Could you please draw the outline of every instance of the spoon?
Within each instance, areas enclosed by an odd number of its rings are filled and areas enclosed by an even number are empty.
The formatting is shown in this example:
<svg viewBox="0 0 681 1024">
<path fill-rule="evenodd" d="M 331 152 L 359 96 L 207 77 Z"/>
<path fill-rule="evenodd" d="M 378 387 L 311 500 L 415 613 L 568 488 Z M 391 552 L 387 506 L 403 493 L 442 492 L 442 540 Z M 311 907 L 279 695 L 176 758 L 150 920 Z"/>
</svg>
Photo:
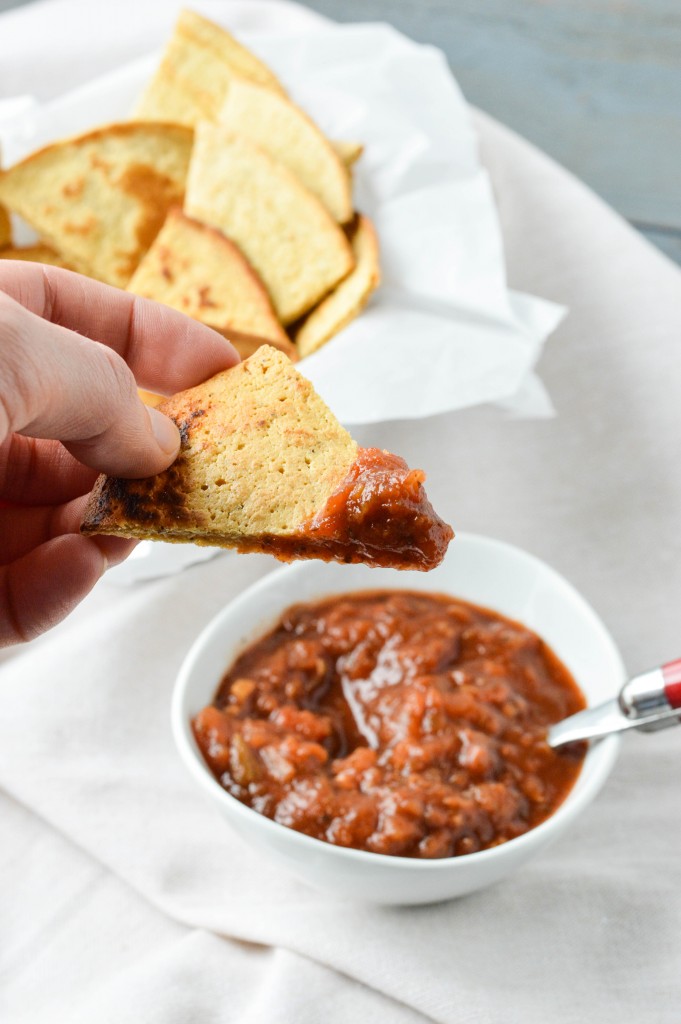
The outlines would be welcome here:
<svg viewBox="0 0 681 1024">
<path fill-rule="evenodd" d="M 597 706 L 583 710 L 552 726 L 548 732 L 548 742 L 551 748 L 582 740 L 595 739 L 614 733 L 632 729 L 648 732 L 681 723 L 681 658 L 634 677 L 625 684 L 619 695 Z"/>
</svg>

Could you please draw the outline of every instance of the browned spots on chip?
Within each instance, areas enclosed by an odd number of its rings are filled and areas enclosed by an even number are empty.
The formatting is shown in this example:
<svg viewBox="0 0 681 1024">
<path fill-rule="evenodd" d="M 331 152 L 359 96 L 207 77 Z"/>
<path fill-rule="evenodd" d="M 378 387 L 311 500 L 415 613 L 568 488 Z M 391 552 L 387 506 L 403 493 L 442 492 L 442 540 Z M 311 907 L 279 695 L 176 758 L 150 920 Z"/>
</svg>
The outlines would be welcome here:
<svg viewBox="0 0 681 1024">
<path fill-rule="evenodd" d="M 0 204 L 0 248 L 3 248 L 12 244 L 12 229 L 9 214 L 5 207 Z"/>
<path fill-rule="evenodd" d="M 181 484 L 181 473 L 175 464 L 164 473 L 153 479 L 153 486 L 149 489 L 149 481 L 125 481 L 115 478 L 109 478 L 106 491 L 99 487 L 93 495 L 93 524 L 101 524 L 108 522 L 112 516 L 123 515 L 144 524 L 147 528 L 172 529 L 190 520 L 187 509 L 187 497 Z"/>
<path fill-rule="evenodd" d="M 199 303 L 200 308 L 217 308 L 217 303 L 210 298 L 210 286 L 203 286 L 198 289 Z"/>
<path fill-rule="evenodd" d="M 173 253 L 169 250 L 167 246 L 162 246 L 156 245 L 156 255 L 158 259 L 158 265 L 161 276 L 167 281 L 171 283 L 175 280 L 175 274 L 171 268 L 173 263 Z"/>
<path fill-rule="evenodd" d="M 181 443 L 184 447 L 188 443 L 193 421 L 206 415 L 206 410 L 201 408 L 193 410 L 189 416 L 183 420 L 174 419 L 180 433 L 181 439 Z"/>
<path fill-rule="evenodd" d="M 82 194 L 85 183 L 82 177 L 73 180 L 64 184 L 61 189 L 62 195 L 66 198 L 77 198 Z"/>
<path fill-rule="evenodd" d="M 78 235 L 86 237 L 95 231 L 98 225 L 98 219 L 93 213 L 79 221 L 68 221 L 63 224 L 63 231 L 67 234 Z"/>
<path fill-rule="evenodd" d="M 151 166 L 139 163 L 129 166 L 119 180 L 118 185 L 123 191 L 139 200 L 140 208 L 140 217 L 136 227 L 137 249 L 128 256 L 128 271 L 132 275 L 141 257 L 151 245 L 163 224 L 168 208 L 174 204 L 181 205 L 183 201 L 183 193 L 171 179 Z"/>
<path fill-rule="evenodd" d="M 355 212 L 351 220 L 341 227 L 342 228 L 349 242 L 352 242 L 357 232 L 360 219 L 359 213 Z"/>
<path fill-rule="evenodd" d="M 102 170 L 107 177 L 112 168 L 111 163 L 102 158 L 98 153 L 91 153 L 89 158 L 90 166 L 94 169 Z"/>
</svg>

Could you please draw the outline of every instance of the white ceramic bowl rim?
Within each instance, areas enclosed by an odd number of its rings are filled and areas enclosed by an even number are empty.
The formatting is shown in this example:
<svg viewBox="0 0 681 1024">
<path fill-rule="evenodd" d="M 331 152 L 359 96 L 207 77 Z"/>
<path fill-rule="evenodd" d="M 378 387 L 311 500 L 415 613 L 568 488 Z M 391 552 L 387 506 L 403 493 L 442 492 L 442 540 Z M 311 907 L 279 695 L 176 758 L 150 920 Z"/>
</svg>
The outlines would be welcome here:
<svg viewBox="0 0 681 1024">
<path fill-rule="evenodd" d="M 407 871 L 428 873 L 451 871 L 453 862 L 480 863 L 497 858 L 510 846 L 519 851 L 522 846 L 534 845 L 541 836 L 570 823 L 600 788 L 616 760 L 621 740 L 618 735 L 610 735 L 591 747 L 583 763 L 580 774 L 564 800 L 550 816 L 534 828 L 498 846 L 465 855 L 430 859 L 381 854 L 332 844 L 292 829 L 260 814 L 228 793 L 214 777 L 205 761 L 195 740 L 185 705 L 186 693 L 195 666 L 205 645 L 216 633 L 220 633 L 236 602 L 255 597 L 269 588 L 274 574 L 270 572 L 228 603 L 206 626 L 194 643 L 181 667 L 173 695 L 171 711 L 172 729 L 181 757 L 198 783 L 230 813 L 252 820 L 255 814 L 264 828 L 295 835 L 301 844 L 306 845 L 311 853 L 319 854 L 322 849 L 332 857 L 338 857 L 376 866 L 382 863 L 395 867 L 396 862 Z M 565 578 L 537 557 L 511 544 L 474 533 L 458 532 L 457 540 L 483 544 L 514 555 L 521 555 L 526 562 L 533 564 L 570 593 L 619 668 L 622 682 L 627 678 L 621 656 L 609 633 L 591 606 Z M 285 573 L 293 577 L 306 570 L 307 563 L 297 563 L 274 571 L 279 579 Z M 338 590 L 340 594 L 372 589 L 365 587 L 350 591 Z M 264 626 L 258 635 L 263 635 L 273 624 Z"/>
</svg>

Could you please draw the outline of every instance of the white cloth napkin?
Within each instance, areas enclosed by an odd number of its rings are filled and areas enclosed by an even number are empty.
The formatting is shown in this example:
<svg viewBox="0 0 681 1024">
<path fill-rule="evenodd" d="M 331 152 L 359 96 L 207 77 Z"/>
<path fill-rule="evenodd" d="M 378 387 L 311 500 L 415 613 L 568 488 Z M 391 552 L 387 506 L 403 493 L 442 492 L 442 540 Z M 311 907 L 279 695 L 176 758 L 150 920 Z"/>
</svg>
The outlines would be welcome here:
<svg viewBox="0 0 681 1024">
<path fill-rule="evenodd" d="M 681 993 L 680 732 L 628 737 L 619 763 L 604 792 L 568 836 L 514 878 L 488 891 L 431 908 L 385 909 L 343 902 L 293 882 L 235 837 L 193 788 L 174 752 L 168 722 L 170 691 L 183 654 L 201 627 L 224 603 L 274 565 L 265 557 L 221 557 L 174 577 L 123 591 L 102 582 L 69 621 L 33 645 L 4 654 L 0 674 L 0 1019 L 15 1024 L 51 1022 L 312 1022 L 373 1019 L 401 1024 L 526 1024 L 639 1021 L 676 1024 Z M 507 538 L 545 558 L 577 584 L 609 624 L 633 672 L 679 654 L 681 482 L 675 472 L 681 428 L 680 274 L 576 181 L 506 130 L 480 116 L 482 150 L 498 199 L 512 284 L 569 305 L 572 311 L 539 365 L 558 409 L 554 421 L 513 422 L 488 408 L 411 423 L 362 428 L 359 440 L 392 448 L 428 470 L 432 501 L 456 526 Z M 49 26 L 56 47 L 77 58 L 66 11 L 86 9 L 56 0 L 6 17 L 0 32 L 0 64 L 18 93 L 28 90 L 37 24 Z M 94 36 L 79 69 L 88 78 L 120 40 L 112 7 L 102 16 L 111 39 Z"/>
</svg>

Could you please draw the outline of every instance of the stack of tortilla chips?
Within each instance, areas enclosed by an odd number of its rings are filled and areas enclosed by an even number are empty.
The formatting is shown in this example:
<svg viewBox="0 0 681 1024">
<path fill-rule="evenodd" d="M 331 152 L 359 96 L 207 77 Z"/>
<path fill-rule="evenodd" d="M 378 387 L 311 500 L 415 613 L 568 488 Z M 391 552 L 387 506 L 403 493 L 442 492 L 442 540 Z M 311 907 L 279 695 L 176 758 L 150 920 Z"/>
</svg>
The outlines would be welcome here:
<svg viewBox="0 0 681 1024">
<path fill-rule="evenodd" d="M 171 306 L 225 334 L 246 357 L 266 342 L 294 358 L 314 352 L 361 312 L 380 279 L 377 238 L 369 219 L 353 210 L 351 164 L 362 154 L 360 143 L 329 141 L 304 112 L 289 100 L 274 73 L 223 29 L 193 12 L 183 11 L 155 73 L 129 121 L 111 125 L 45 147 L 0 174 L 0 257 L 60 265 Z M 36 231 L 41 240 L 30 247 L 13 246 L 8 211 L 18 215 Z"/>
</svg>

